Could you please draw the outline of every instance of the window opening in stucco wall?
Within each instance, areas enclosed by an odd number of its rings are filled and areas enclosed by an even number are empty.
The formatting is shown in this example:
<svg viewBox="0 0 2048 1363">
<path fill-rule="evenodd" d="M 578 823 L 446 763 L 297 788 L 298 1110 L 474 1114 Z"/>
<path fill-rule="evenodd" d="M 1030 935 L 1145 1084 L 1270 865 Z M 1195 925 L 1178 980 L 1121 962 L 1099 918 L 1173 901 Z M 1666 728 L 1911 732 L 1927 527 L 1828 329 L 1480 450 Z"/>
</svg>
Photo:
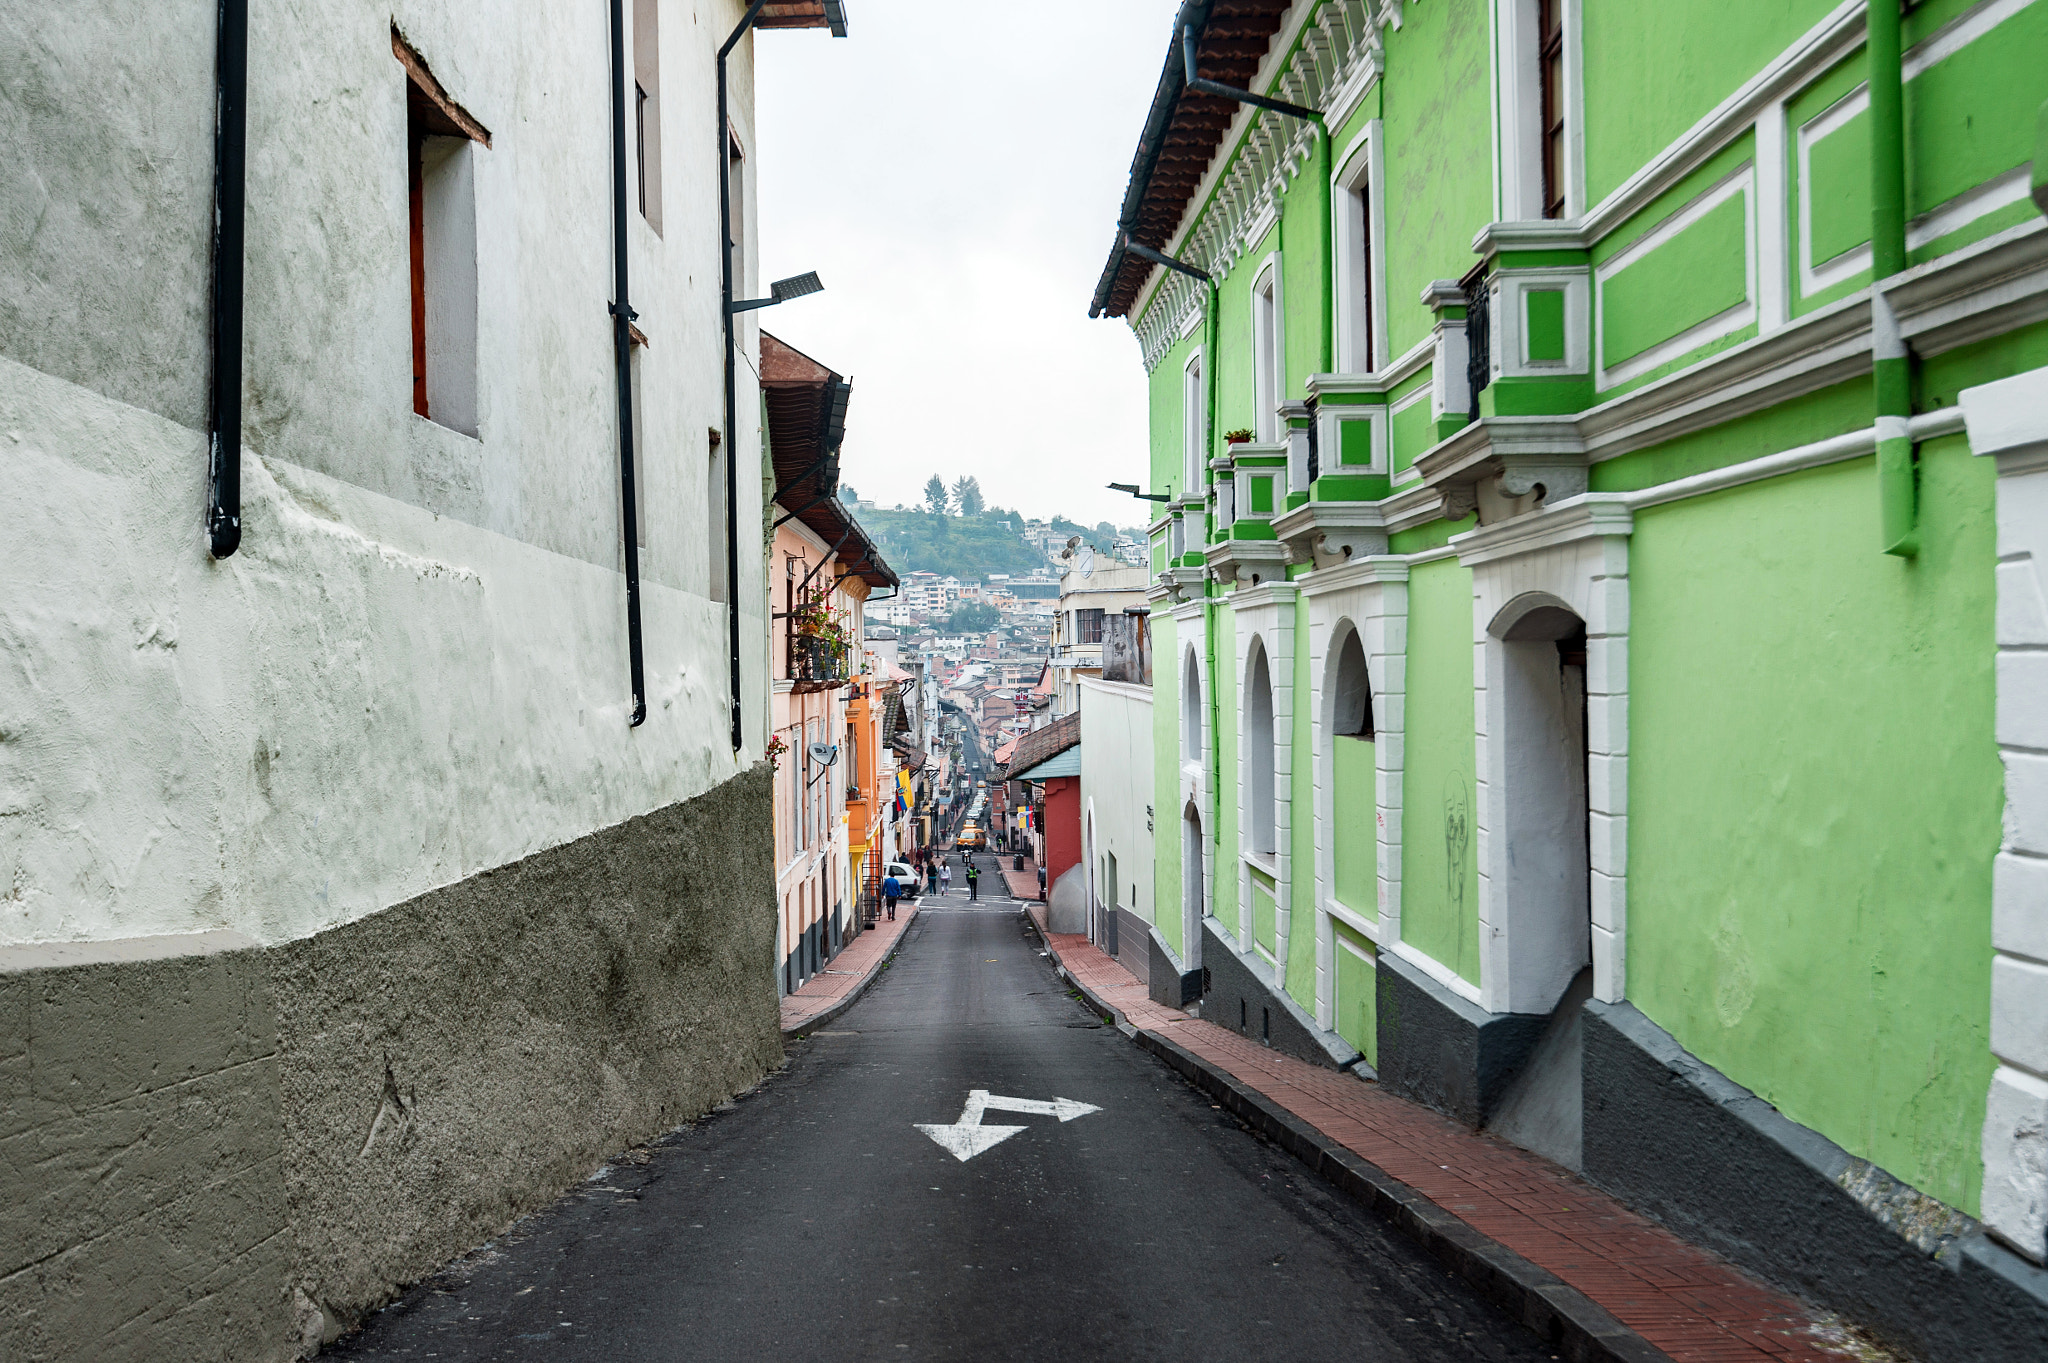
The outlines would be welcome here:
<svg viewBox="0 0 2048 1363">
<path fill-rule="evenodd" d="M 413 411 L 465 435 L 478 435 L 477 316 L 476 148 L 490 146 L 489 132 L 449 96 L 418 53 L 393 28 L 393 49 L 407 77 L 408 193 Z"/>
<path fill-rule="evenodd" d="M 1543 218 L 1554 219 L 1564 217 L 1565 195 L 1564 152 L 1565 148 L 1563 0 L 1540 0 L 1538 24 L 1541 126 Z"/>
<path fill-rule="evenodd" d="M 636 156 L 638 164 L 639 212 L 658 236 L 662 230 L 661 169 L 661 104 L 659 51 L 658 0 L 635 0 L 633 15 Z"/>
</svg>

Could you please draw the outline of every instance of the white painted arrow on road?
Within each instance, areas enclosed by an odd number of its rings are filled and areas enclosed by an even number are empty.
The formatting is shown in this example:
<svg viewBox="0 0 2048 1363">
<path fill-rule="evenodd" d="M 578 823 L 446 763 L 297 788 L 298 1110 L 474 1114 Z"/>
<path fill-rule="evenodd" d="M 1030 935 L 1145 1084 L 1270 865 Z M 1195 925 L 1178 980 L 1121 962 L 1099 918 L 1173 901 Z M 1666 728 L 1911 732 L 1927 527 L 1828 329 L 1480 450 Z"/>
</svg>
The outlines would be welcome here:
<svg viewBox="0 0 2048 1363">
<path fill-rule="evenodd" d="M 992 1094 L 985 1090 L 971 1090 L 959 1121 L 952 1124 L 913 1124 L 963 1163 L 1027 1127 L 1014 1125 L 981 1125 L 985 1111 L 994 1110 L 1054 1116 L 1062 1123 L 1102 1110 L 1096 1106 L 1063 1098 L 1048 1100 L 1021 1099 Z"/>
</svg>

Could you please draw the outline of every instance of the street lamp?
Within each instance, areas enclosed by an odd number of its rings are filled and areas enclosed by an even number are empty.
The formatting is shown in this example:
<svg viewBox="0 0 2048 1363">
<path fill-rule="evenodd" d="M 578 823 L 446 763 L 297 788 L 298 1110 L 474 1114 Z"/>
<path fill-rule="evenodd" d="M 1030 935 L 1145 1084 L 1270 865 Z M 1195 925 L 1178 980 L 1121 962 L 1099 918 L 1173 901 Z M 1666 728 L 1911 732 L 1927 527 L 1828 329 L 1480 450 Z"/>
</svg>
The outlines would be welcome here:
<svg viewBox="0 0 2048 1363">
<path fill-rule="evenodd" d="M 816 272 L 812 271 L 801 275 L 776 281 L 771 284 L 771 296 L 767 298 L 746 300 L 734 300 L 729 307 L 730 312 L 737 313 L 775 305 L 797 298 L 821 292 L 824 288 Z"/>
</svg>

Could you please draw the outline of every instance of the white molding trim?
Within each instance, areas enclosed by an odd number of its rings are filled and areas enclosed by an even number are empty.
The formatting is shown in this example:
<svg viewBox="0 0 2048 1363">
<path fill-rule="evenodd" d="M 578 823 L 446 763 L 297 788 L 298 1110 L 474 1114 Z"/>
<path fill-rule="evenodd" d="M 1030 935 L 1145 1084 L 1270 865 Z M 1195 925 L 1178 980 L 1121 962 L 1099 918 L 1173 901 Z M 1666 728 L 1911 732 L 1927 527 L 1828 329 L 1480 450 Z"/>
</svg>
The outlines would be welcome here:
<svg viewBox="0 0 2048 1363">
<path fill-rule="evenodd" d="M 1538 0 L 1494 0 L 1491 10 L 1493 41 L 1490 56 L 1495 79 L 1496 215 L 1507 220 L 1543 221 L 1540 41 Z M 1562 0 L 1564 125 L 1565 131 L 1563 220 L 1574 220 L 1584 213 L 1582 0 Z"/>
<path fill-rule="evenodd" d="M 1285 391 L 1287 387 L 1285 289 L 1281 250 L 1276 248 L 1262 259 L 1251 278 L 1249 294 L 1252 329 L 1250 351 L 1253 365 L 1254 443 L 1269 444 L 1284 443 L 1284 423 L 1279 410 L 1286 404 Z M 1259 333 L 1260 296 L 1269 287 L 1272 295 L 1271 356 L 1263 356 Z M 1264 358 L 1270 358 L 1273 373 L 1270 393 L 1260 393 L 1259 366 Z"/>
<path fill-rule="evenodd" d="M 1596 391 L 1625 383 L 1752 324 L 1756 319 L 1757 277 L 1757 240 L 1754 159 L 1743 164 L 1609 259 L 1593 268 L 1594 326 L 1593 344 Z M 1744 295 L 1742 301 L 1635 355 L 1609 367 L 1605 353 L 1605 290 L 1609 280 L 1671 241 L 1739 194 L 1744 202 Z"/>
<path fill-rule="evenodd" d="M 1247 234 L 1247 218 L 1263 203 L 1273 203 L 1309 162 L 1317 133 L 1309 123 L 1246 105 L 1234 115 L 1164 250 L 1222 278 L 1254 242 Z M 1400 28 L 1399 0 L 1324 0 L 1318 4 L 1295 4 L 1269 44 L 1250 87 L 1261 91 L 1276 88 L 1284 99 L 1325 108 L 1328 127 L 1341 126 L 1346 100 L 1353 109 L 1379 73 L 1382 24 Z M 1167 318 L 1183 317 L 1186 297 L 1204 287 L 1190 278 L 1154 265 L 1129 310 L 1148 375 L 1157 365 L 1172 341 Z"/>
<path fill-rule="evenodd" d="M 1588 271 L 1584 266 L 1540 269 L 1501 269 L 1494 272 L 1489 283 L 1493 339 L 1490 369 L 1495 378 L 1548 377 L 1589 372 L 1591 357 L 1591 290 Z M 1528 292 L 1563 291 L 1566 356 L 1557 361 L 1535 361 L 1529 358 L 1525 323 Z"/>
<path fill-rule="evenodd" d="M 1995 737 L 2005 769 L 2004 837 L 1993 864 L 1990 1046 L 1996 1063 L 1981 1137 L 1983 1221 L 1994 1235 L 2038 1264 L 2048 1259 L 2048 1044 L 2048 834 L 2048 367 L 1962 391 L 1960 401 L 1972 452 L 1997 459 Z"/>
<path fill-rule="evenodd" d="M 1754 209 L 1755 218 L 1757 323 L 1760 335 L 1779 329 L 1790 320 L 1789 288 L 1790 248 L 1787 215 L 1787 124 L 1783 100 L 1774 100 L 1760 111 L 1754 126 L 1753 160 L 1756 174 Z"/>
<path fill-rule="evenodd" d="M 1489 1012 L 1550 1012 L 1587 954 L 1594 969 L 1594 997 L 1613 1003 L 1626 998 L 1626 902 L 1628 558 L 1630 524 L 1626 508 L 1581 497 L 1574 508 L 1532 513 L 1516 521 L 1560 517 L 1563 524 L 1549 534 L 1508 537 L 1515 521 L 1457 536 L 1461 559 L 1473 564 L 1476 781 L 1475 842 L 1478 854 L 1481 1003 Z M 1510 814 L 1527 814 L 1534 806 L 1520 799 L 1511 812 L 1509 785 L 1542 775 L 1533 770 L 1511 712 L 1509 643 L 1498 634 L 1516 603 L 1534 600 L 1565 606 L 1584 623 L 1588 646 L 1585 680 L 1586 821 L 1589 831 L 1585 943 L 1579 948 L 1577 906 L 1546 897 L 1530 876 L 1510 876 Z"/>
<path fill-rule="evenodd" d="M 1454 971 L 1405 941 L 1395 938 L 1384 943 L 1384 951 L 1413 965 L 1455 995 L 1477 1005 L 1485 1006 L 1480 987 L 1461 977 Z"/>
<path fill-rule="evenodd" d="M 1371 374 L 1366 353 L 1383 358 L 1387 352 L 1383 132 L 1381 119 L 1370 120 L 1334 170 L 1331 178 L 1330 201 L 1337 306 L 1335 362 L 1341 372 Z M 1361 259 L 1370 273 L 1367 290 L 1360 290 L 1358 276 Z M 1363 215 L 1356 211 L 1361 184 L 1365 191 Z M 1361 308 L 1361 295 L 1371 303 Z"/>
<path fill-rule="evenodd" d="M 1385 475 L 1390 465 L 1390 421 L 1387 407 L 1380 404 L 1318 404 L 1316 422 L 1320 469 L 1321 475 L 1358 476 Z M 1346 422 L 1365 421 L 1369 427 L 1369 458 L 1365 464 L 1345 464 L 1341 458 L 1342 427 Z"/>
</svg>

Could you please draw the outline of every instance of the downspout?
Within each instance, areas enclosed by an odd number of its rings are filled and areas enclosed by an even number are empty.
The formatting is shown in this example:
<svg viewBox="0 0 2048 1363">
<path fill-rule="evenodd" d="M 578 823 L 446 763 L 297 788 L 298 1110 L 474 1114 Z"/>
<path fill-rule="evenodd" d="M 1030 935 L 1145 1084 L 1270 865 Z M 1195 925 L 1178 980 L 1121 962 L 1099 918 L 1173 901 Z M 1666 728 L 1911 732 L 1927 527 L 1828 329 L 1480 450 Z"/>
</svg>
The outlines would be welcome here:
<svg viewBox="0 0 2048 1363">
<path fill-rule="evenodd" d="M 208 501 L 206 523 L 211 557 L 221 560 L 236 553 L 241 535 L 240 449 L 244 280 L 246 112 L 248 0 L 219 0 L 217 34 L 215 221 L 213 247 L 212 347 L 213 351 Z"/>
<path fill-rule="evenodd" d="M 735 326 L 731 220 L 730 145 L 727 60 L 732 50 L 751 28 L 767 0 L 752 0 L 747 12 L 717 53 L 716 70 L 718 163 L 720 172 L 721 313 L 724 330 L 724 441 L 726 448 L 726 514 L 730 724 L 731 747 L 737 754 L 745 744 L 741 692 L 741 633 L 738 534 L 738 469 Z"/>
<path fill-rule="evenodd" d="M 1887 282 L 1907 267 L 1902 48 L 1900 0 L 1868 0 L 1866 22 L 1872 183 L 1871 296 L 1876 455 L 1883 552 L 1909 558 L 1918 553 L 1917 496 L 1914 445 L 1908 430 L 1912 399 L 1912 360 L 1885 292 Z"/>
<path fill-rule="evenodd" d="M 630 307 L 628 285 L 628 234 L 625 138 L 626 116 L 625 89 L 626 74 L 623 29 L 623 0 L 611 0 L 612 118 L 614 201 L 614 300 L 610 309 L 613 318 L 620 457 L 620 477 L 630 683 L 634 702 L 628 727 L 639 727 L 646 717 L 637 533 L 634 433 L 630 366 L 631 324 L 637 315 Z"/>
<path fill-rule="evenodd" d="M 1325 199 L 1321 234 L 1323 287 L 1322 294 L 1322 372 L 1335 372 L 1334 339 L 1334 286 L 1333 221 L 1336 210 L 1333 177 L 1333 133 L 1320 115 L 1316 121 L 1321 146 L 1320 163 L 1320 186 Z"/>
</svg>

